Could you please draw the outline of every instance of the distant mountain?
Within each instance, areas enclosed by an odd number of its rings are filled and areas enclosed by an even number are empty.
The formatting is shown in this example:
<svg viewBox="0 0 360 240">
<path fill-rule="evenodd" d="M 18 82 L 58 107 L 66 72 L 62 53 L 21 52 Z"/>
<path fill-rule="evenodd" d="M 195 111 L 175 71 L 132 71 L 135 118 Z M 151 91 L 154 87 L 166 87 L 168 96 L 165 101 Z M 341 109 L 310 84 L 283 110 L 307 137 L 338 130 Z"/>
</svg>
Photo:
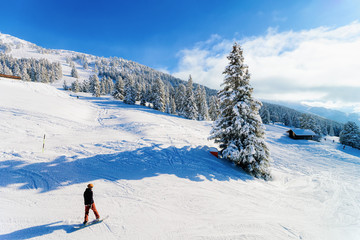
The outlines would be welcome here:
<svg viewBox="0 0 360 240">
<path fill-rule="evenodd" d="M 293 103 L 278 101 L 270 101 L 266 100 L 265 102 L 267 102 L 284 106 L 291 108 L 304 113 L 311 113 L 319 116 L 325 118 L 341 123 L 345 123 L 349 121 L 352 121 L 360 125 L 360 115 L 356 113 L 346 113 L 341 111 L 320 107 L 313 107 L 308 105 L 297 103 Z"/>
<path fill-rule="evenodd" d="M 310 112 L 329 119 L 343 123 L 350 121 L 356 122 L 359 126 L 360 124 L 360 115 L 355 113 L 349 114 L 337 110 L 333 110 L 320 107 L 309 107 L 308 111 Z"/>
</svg>

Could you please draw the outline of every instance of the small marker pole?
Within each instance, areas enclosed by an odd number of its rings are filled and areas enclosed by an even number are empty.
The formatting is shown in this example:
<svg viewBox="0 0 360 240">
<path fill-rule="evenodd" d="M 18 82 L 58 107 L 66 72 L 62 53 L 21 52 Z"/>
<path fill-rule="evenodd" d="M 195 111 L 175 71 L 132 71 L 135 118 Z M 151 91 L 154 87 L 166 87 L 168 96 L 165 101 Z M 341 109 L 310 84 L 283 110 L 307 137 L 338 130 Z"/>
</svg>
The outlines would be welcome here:
<svg viewBox="0 0 360 240">
<path fill-rule="evenodd" d="M 45 135 L 44 133 L 43 144 L 42 153 L 44 153 L 45 141 Z"/>
</svg>

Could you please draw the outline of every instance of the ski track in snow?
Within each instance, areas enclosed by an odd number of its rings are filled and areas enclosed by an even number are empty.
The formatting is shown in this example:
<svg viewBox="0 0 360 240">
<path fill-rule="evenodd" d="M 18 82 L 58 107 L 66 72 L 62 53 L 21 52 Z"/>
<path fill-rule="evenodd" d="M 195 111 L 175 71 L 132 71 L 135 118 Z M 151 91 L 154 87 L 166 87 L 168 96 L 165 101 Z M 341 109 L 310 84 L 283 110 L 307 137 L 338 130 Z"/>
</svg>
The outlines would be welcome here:
<svg viewBox="0 0 360 240">
<path fill-rule="evenodd" d="M 14 91 L 2 97 L 7 99 L 7 104 L 0 104 L 0 130 L 3 136 L 0 147 L 0 239 L 201 239 L 357 239 L 360 235 L 359 178 L 360 152 L 350 148 L 343 150 L 339 143 L 330 141 L 315 142 L 309 141 L 294 141 L 285 135 L 287 128 L 277 125 L 267 125 L 267 140 L 274 161 L 272 165 L 273 181 L 267 182 L 253 178 L 226 161 L 214 158 L 209 152 L 209 147 L 216 146 L 206 139 L 212 126 L 210 122 L 197 122 L 158 112 L 142 106 L 130 106 L 107 97 L 95 98 L 85 94 L 79 94 L 79 99 L 67 97 L 57 93 L 59 104 L 66 99 L 66 104 L 88 109 L 81 115 L 76 115 L 73 122 L 70 111 L 63 117 L 50 108 L 39 112 L 22 109 L 20 105 L 12 106 L 10 97 L 26 98 L 26 92 L 22 95 L 13 94 L 23 83 L 10 83 Z M 82 194 L 88 182 L 95 183 L 94 196 L 97 207 L 102 216 L 111 215 L 104 222 L 75 232 L 72 227 L 83 220 L 83 203 Z M 43 133 L 46 133 L 45 150 L 42 154 Z M 50 92 L 54 91 L 50 85 L 42 88 Z M 86 119 L 84 124 L 79 123 L 78 119 Z"/>
</svg>

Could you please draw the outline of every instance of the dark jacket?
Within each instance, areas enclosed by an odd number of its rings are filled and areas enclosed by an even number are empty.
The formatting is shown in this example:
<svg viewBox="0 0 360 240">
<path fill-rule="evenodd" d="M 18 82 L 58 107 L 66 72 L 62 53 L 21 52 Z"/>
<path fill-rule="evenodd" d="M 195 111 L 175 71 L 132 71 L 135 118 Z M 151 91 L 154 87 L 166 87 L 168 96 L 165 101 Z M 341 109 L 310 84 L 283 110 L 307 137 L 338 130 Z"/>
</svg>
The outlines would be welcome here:
<svg viewBox="0 0 360 240">
<path fill-rule="evenodd" d="M 90 205 L 94 203 L 93 197 L 93 193 L 91 188 L 87 188 L 84 193 L 83 195 L 84 197 L 84 204 L 86 205 Z"/>
</svg>

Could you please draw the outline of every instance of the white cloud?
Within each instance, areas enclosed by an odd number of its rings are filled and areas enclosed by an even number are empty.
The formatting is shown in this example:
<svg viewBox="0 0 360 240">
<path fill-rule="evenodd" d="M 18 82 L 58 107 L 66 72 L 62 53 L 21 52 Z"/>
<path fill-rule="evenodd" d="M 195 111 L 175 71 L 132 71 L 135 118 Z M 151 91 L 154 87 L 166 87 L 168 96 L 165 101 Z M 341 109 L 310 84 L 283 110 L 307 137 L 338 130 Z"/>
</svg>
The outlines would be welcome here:
<svg viewBox="0 0 360 240">
<path fill-rule="evenodd" d="M 360 107 L 360 92 L 360 23 L 355 22 L 348 25 L 336 28 L 329 28 L 323 27 L 296 32 L 292 31 L 284 32 L 279 32 L 275 29 L 270 28 L 264 36 L 260 36 L 237 40 L 244 49 L 245 61 L 249 66 L 249 70 L 252 75 L 251 83 L 253 86 L 256 97 L 263 99 L 293 101 L 301 101 L 332 102 L 329 107 L 353 104 Z M 191 73 L 194 81 L 213 88 L 219 89 L 223 79 L 222 73 L 227 65 L 226 57 L 230 51 L 234 40 L 222 39 L 219 35 L 215 35 L 205 42 L 197 43 L 194 48 L 182 50 L 179 54 L 179 63 L 177 71 L 172 74 L 185 80 Z"/>
<path fill-rule="evenodd" d="M 184 49 L 177 54 L 180 59 L 177 71 L 172 73 L 176 77 L 187 80 L 189 75 L 191 74 L 194 82 L 202 84 L 212 88 L 219 89 L 223 78 L 222 74 L 227 64 L 226 56 L 228 53 L 232 43 L 231 41 L 224 40 L 217 35 L 213 35 L 210 39 L 204 42 L 197 43 L 193 49 Z"/>
</svg>

